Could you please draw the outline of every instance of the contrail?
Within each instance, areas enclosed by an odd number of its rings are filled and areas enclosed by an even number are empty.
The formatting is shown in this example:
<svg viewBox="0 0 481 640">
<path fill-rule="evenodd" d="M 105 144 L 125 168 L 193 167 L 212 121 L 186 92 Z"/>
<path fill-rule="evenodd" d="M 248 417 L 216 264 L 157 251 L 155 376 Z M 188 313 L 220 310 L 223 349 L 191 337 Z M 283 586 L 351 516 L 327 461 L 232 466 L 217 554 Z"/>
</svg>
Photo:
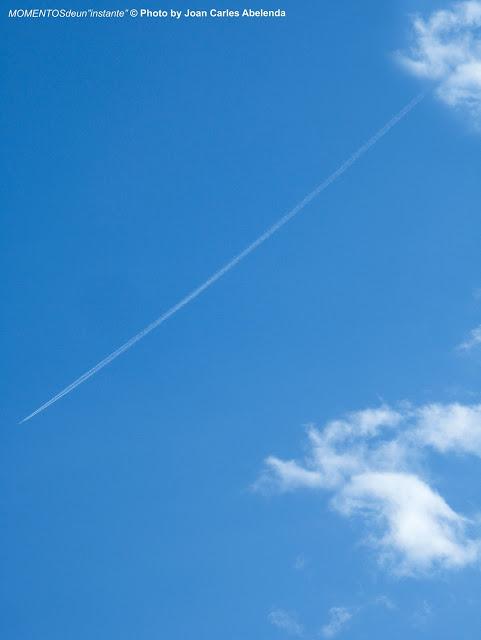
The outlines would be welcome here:
<svg viewBox="0 0 481 640">
<path fill-rule="evenodd" d="M 298 214 L 313 200 L 341 176 L 411 111 L 426 96 L 424 91 L 411 101 L 393 117 L 331 174 L 306 196 L 293 208 L 283 216 L 254 241 L 218 270 L 203 283 L 188 294 L 159 317 L 114 351 L 30 414 L 21 420 L 19 424 L 26 422 L 71 392 L 106 366 L 187 305 L 198 297 L 259 247 Z"/>
</svg>

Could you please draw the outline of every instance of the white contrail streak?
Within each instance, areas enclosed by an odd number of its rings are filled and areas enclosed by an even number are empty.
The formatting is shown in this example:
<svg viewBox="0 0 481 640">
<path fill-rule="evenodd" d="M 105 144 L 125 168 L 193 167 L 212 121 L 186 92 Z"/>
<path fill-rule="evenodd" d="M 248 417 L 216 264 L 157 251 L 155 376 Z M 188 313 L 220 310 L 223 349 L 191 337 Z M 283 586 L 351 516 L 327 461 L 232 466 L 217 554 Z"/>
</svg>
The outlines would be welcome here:
<svg viewBox="0 0 481 640">
<path fill-rule="evenodd" d="M 329 176 L 307 195 L 293 208 L 283 216 L 254 241 L 211 276 L 202 284 L 193 290 L 163 314 L 118 348 L 30 414 L 21 420 L 19 424 L 24 423 L 43 411 L 79 386 L 102 369 L 191 302 L 236 266 L 245 258 L 259 247 L 299 213 L 314 199 L 340 177 L 372 147 L 411 111 L 424 97 L 424 92 L 410 102 L 393 117 Z"/>
</svg>

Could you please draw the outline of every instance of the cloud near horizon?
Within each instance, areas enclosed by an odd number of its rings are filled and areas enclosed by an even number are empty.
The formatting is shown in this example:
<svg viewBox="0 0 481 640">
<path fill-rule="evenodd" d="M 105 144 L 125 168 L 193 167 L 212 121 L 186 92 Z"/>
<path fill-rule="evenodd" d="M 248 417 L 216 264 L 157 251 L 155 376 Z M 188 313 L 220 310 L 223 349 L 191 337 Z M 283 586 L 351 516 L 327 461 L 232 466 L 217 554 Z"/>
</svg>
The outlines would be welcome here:
<svg viewBox="0 0 481 640">
<path fill-rule="evenodd" d="M 369 541 L 376 547 L 379 559 L 400 575 L 426 574 L 436 569 L 452 569 L 461 568 L 480 562 L 481 540 L 469 532 L 476 524 L 449 506 L 445 499 L 430 485 L 421 470 L 426 452 L 468 454 L 481 457 L 481 405 L 454 404 L 431 404 L 415 407 L 404 405 L 397 409 L 387 406 L 350 413 L 345 418 L 327 423 L 323 429 L 308 427 L 308 451 L 304 460 L 283 460 L 275 456 L 267 457 L 263 471 L 255 486 L 259 490 L 277 490 L 283 492 L 305 489 L 327 491 L 332 495 L 331 506 L 344 517 L 361 517 L 367 525 Z"/>
<path fill-rule="evenodd" d="M 448 106 L 460 109 L 468 113 L 477 129 L 481 129 L 481 0 L 470 0 L 453 4 L 447 9 L 434 11 L 425 19 L 418 15 L 414 16 L 412 22 L 412 44 L 408 52 L 398 52 L 397 57 L 404 68 L 415 76 L 435 82 L 437 97 Z"/>
</svg>

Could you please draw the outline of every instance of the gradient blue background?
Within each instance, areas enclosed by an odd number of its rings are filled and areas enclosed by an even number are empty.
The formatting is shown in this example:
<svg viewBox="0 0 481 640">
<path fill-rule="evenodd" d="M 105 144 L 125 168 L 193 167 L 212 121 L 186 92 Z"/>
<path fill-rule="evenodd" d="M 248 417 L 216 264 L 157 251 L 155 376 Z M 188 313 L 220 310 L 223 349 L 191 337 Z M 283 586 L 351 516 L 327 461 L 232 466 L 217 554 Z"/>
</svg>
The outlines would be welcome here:
<svg viewBox="0 0 481 640">
<path fill-rule="evenodd" d="M 74 393 L 21 427 L 16 423 L 196 286 L 300 199 L 421 89 L 395 66 L 391 52 L 406 45 L 410 11 L 429 11 L 441 4 L 428 1 L 303 1 L 285 0 L 286 20 L 118 21 L 8 20 L 6 5 L 1 10 L 2 235 L 1 248 L 2 349 L 0 587 L 0 635 L 7 640 L 276 639 L 283 634 L 267 621 L 272 607 L 294 611 L 314 638 L 334 605 L 364 606 L 345 633 L 348 638 L 480 638 L 481 628 L 478 569 L 422 580 L 396 580 L 380 570 L 370 552 L 358 544 L 363 527 L 332 514 L 323 496 L 264 497 L 249 491 L 267 454 L 290 457 L 301 449 L 304 425 L 381 402 L 471 399 L 479 395 L 479 360 L 459 357 L 452 350 L 481 318 L 480 304 L 471 293 L 481 285 L 480 137 L 429 97 L 349 172 L 280 233 L 202 297 Z M 442 467 L 453 482 L 443 492 L 456 509 L 481 502 L 479 463 L 453 460 Z M 397 605 L 393 612 L 367 604 L 383 593 Z M 299 553 L 307 559 L 303 571 L 293 568 Z M 35 6 L 66 6 L 63 2 L 39 2 Z M 245 6 L 277 7 L 268 0 Z M 235 6 L 219 0 L 219 9 Z"/>
</svg>

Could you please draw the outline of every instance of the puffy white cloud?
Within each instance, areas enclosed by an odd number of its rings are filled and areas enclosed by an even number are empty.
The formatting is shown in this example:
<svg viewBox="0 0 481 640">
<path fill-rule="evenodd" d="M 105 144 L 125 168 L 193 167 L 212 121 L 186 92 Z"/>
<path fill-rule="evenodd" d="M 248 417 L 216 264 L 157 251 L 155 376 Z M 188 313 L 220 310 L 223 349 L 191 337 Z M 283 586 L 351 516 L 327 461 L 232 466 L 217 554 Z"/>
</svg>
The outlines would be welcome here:
<svg viewBox="0 0 481 640">
<path fill-rule="evenodd" d="M 332 638 L 339 634 L 345 627 L 352 617 L 351 611 L 345 607 L 332 607 L 329 612 L 329 621 L 322 629 L 321 633 L 326 638 Z"/>
<path fill-rule="evenodd" d="M 474 116 L 477 125 L 481 125 L 481 0 L 470 0 L 453 4 L 450 9 L 434 11 L 427 19 L 417 16 L 413 17 L 412 30 L 412 46 L 409 52 L 397 55 L 404 67 L 413 74 L 436 82 L 437 86 L 436 92 L 440 99 L 449 106 L 465 108 Z"/>
<path fill-rule="evenodd" d="M 336 500 L 336 506 L 342 514 L 349 515 L 361 512 L 367 517 L 375 532 L 379 529 L 381 535 L 375 540 L 379 547 L 394 564 L 398 573 L 411 573 L 414 571 L 427 571 L 439 566 L 447 568 L 462 567 L 475 561 L 478 557 L 479 545 L 466 537 L 466 520 L 452 510 L 441 496 L 434 491 L 422 480 L 415 475 L 404 473 L 372 472 L 354 476 L 342 490 Z"/>
<path fill-rule="evenodd" d="M 394 427 L 398 425 L 402 419 L 402 414 L 385 405 L 377 408 L 370 408 L 363 410 L 349 413 L 344 420 L 336 420 L 329 423 L 325 430 L 325 434 L 330 440 L 339 439 L 345 439 L 350 436 L 364 436 L 368 437 L 376 435 L 382 429 L 388 427 Z"/>
<path fill-rule="evenodd" d="M 431 447 L 443 453 L 450 452 L 473 454 L 481 457 L 481 405 L 465 405 L 454 403 L 449 405 L 431 404 L 419 408 L 416 414 L 417 420 L 413 433 L 415 439 L 422 445 Z"/>
<path fill-rule="evenodd" d="M 481 456 L 481 405 L 454 404 L 432 404 L 415 407 L 407 404 L 396 410 L 386 406 L 348 414 L 345 418 L 327 423 L 323 429 L 308 428 L 308 452 L 303 461 L 287 461 L 271 456 L 266 459 L 263 479 L 282 492 L 303 489 L 330 491 L 332 495 L 332 506 L 345 517 L 361 516 L 368 526 L 369 538 L 376 546 L 382 561 L 388 560 L 396 572 L 405 574 L 424 573 L 437 568 L 460 568 L 479 561 L 481 543 L 469 533 L 473 523 L 453 509 L 429 484 L 421 470 L 428 451 L 445 454 L 451 452 Z"/>
<path fill-rule="evenodd" d="M 290 635 L 296 636 L 300 637 L 303 633 L 303 628 L 293 615 L 282 609 L 274 609 L 269 613 L 268 618 L 269 622 L 274 626 Z"/>
<path fill-rule="evenodd" d="M 398 426 L 404 418 L 402 414 L 386 406 L 349 413 L 344 419 L 329 422 L 322 432 L 314 427 L 309 427 L 307 434 L 309 442 L 309 454 L 303 465 L 294 460 L 284 461 L 274 456 L 269 456 L 265 461 L 267 473 L 262 475 L 259 484 L 272 487 L 272 479 L 277 487 L 284 491 L 290 491 L 301 488 L 335 488 L 342 484 L 352 475 L 370 467 L 370 457 L 380 457 L 379 465 L 388 464 L 393 457 L 398 461 L 404 453 L 398 443 L 387 443 L 370 452 L 360 440 L 374 438 L 383 430 Z"/>
</svg>

